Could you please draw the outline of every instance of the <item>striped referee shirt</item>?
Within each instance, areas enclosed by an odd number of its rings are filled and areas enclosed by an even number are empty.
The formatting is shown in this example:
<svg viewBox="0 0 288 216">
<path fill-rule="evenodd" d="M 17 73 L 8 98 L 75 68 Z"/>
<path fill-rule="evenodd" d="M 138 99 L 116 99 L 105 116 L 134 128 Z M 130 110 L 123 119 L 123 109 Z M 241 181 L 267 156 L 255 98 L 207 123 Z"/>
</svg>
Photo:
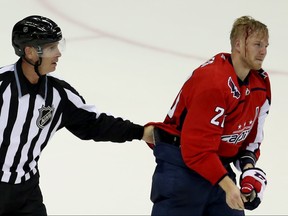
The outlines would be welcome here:
<svg viewBox="0 0 288 216">
<path fill-rule="evenodd" d="M 0 168 L 0 181 L 13 184 L 17 184 L 27 181 L 32 176 L 38 172 L 38 160 L 42 151 L 56 131 L 64 127 L 82 140 L 87 140 L 121 142 L 130 141 L 134 139 L 142 139 L 144 128 L 127 120 L 102 113 L 97 112 L 95 107 L 86 104 L 84 100 L 73 87 L 66 82 L 49 74 L 40 78 L 38 84 L 33 85 L 24 77 L 21 65 L 22 61 L 20 58 L 17 63 L 0 68 Z"/>
</svg>

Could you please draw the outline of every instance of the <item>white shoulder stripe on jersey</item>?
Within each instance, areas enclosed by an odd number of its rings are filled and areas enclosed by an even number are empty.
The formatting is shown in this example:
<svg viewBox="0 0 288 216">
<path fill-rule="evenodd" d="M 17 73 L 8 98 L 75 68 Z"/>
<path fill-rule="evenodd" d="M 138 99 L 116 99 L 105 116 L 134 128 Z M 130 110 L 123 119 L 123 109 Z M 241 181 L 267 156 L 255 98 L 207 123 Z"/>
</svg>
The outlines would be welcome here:
<svg viewBox="0 0 288 216">
<path fill-rule="evenodd" d="M 78 108 L 84 109 L 85 110 L 89 112 L 93 112 L 96 113 L 96 118 L 98 118 L 101 113 L 99 113 L 94 105 L 90 105 L 83 103 L 82 99 L 77 95 L 75 94 L 71 91 L 67 89 L 65 89 L 66 92 L 68 96 L 68 99 Z"/>
<path fill-rule="evenodd" d="M 13 71 L 14 69 L 14 64 L 10 64 L 12 65 L 3 66 L 5 67 L 0 68 L 0 74 L 8 71 Z"/>
</svg>

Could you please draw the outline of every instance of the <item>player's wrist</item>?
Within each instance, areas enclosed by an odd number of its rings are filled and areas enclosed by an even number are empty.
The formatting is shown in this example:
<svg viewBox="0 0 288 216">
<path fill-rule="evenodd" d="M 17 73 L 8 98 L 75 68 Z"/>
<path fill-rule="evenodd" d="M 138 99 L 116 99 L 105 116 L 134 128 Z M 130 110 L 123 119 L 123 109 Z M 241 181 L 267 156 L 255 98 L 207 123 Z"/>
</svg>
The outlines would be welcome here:
<svg viewBox="0 0 288 216">
<path fill-rule="evenodd" d="M 223 178 L 222 177 L 222 181 L 221 179 L 218 184 L 219 184 L 219 185 L 226 193 L 235 187 L 235 184 L 231 178 L 227 175 Z"/>
<path fill-rule="evenodd" d="M 247 170 L 245 169 L 250 169 L 255 167 L 254 164 L 250 163 L 248 163 L 243 166 L 243 171 Z"/>
<path fill-rule="evenodd" d="M 234 162 L 235 167 L 240 171 L 244 171 L 244 169 L 256 167 L 255 166 L 257 160 L 257 158 L 255 154 L 256 153 L 246 150 L 245 150 L 238 155 L 238 159 Z"/>
</svg>

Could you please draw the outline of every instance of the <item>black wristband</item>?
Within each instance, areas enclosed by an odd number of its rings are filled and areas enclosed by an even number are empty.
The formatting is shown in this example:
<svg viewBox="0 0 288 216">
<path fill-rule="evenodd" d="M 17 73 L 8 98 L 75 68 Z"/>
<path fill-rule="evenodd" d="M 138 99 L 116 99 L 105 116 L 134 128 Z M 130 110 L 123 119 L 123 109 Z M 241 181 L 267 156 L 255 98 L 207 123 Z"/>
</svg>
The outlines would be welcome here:
<svg viewBox="0 0 288 216">
<path fill-rule="evenodd" d="M 256 158 L 255 154 L 252 152 L 247 150 L 243 152 L 242 152 L 239 158 L 240 166 L 240 167 L 242 171 L 246 164 L 248 164 L 249 164 L 249 163 L 253 165 L 253 167 L 255 166 L 257 158 L 256 160 Z"/>
</svg>

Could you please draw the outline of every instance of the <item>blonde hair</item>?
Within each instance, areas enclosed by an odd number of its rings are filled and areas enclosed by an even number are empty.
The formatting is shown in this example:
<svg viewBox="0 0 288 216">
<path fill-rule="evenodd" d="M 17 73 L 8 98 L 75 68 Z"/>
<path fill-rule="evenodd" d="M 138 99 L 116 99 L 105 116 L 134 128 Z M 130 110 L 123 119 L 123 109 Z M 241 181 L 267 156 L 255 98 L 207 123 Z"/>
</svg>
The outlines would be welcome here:
<svg viewBox="0 0 288 216">
<path fill-rule="evenodd" d="M 230 41 L 231 47 L 233 47 L 235 43 L 236 39 L 243 37 L 244 37 L 246 41 L 248 37 L 254 33 L 256 33 L 260 36 L 264 38 L 265 37 L 269 38 L 269 34 L 268 29 L 266 25 L 257 20 L 256 20 L 250 16 L 243 16 L 237 19 L 236 19 L 233 25 L 230 35 Z"/>
</svg>

